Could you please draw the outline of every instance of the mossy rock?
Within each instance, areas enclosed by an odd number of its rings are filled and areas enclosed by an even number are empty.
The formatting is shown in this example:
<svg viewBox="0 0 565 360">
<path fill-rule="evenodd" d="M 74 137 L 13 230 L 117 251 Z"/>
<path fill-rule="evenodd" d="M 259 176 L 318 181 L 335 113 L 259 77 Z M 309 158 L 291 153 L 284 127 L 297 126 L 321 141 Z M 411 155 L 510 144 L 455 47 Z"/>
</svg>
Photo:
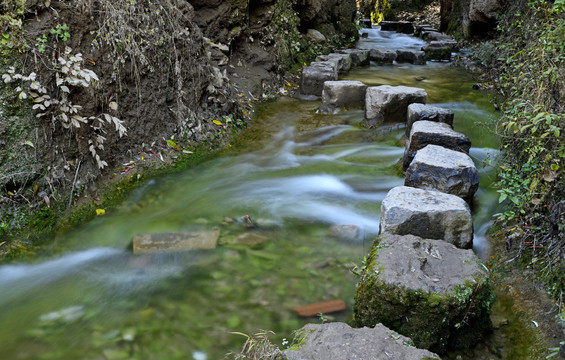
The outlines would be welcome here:
<svg viewBox="0 0 565 360">
<path fill-rule="evenodd" d="M 410 235 L 403 236 L 387 234 L 381 234 L 374 243 L 356 290 L 354 310 L 354 321 L 356 325 L 372 327 L 380 323 L 412 339 L 416 347 L 428 349 L 436 353 L 443 354 L 449 348 L 467 348 L 476 344 L 484 334 L 490 331 L 492 327 L 489 315 L 490 307 L 494 299 L 489 282 L 489 273 L 472 250 L 461 249 L 441 240 L 429 240 Z"/>
</svg>

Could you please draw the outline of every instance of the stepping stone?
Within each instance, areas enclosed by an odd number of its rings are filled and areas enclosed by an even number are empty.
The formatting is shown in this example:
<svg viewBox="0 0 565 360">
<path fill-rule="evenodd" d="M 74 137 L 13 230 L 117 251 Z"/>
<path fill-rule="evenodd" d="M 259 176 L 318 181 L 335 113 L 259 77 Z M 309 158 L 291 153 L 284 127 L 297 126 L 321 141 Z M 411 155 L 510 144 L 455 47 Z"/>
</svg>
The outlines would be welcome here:
<svg viewBox="0 0 565 360">
<path fill-rule="evenodd" d="M 423 47 L 422 49 L 425 53 L 428 60 L 435 60 L 439 61 L 446 60 L 451 60 L 451 53 L 459 50 L 459 43 L 454 40 L 440 40 L 438 41 L 431 41 L 428 45 Z"/>
<path fill-rule="evenodd" d="M 370 60 L 374 61 L 379 64 L 391 64 L 396 60 L 397 54 L 398 53 L 394 50 L 383 48 L 375 48 L 370 50 Z"/>
<path fill-rule="evenodd" d="M 319 110 L 324 113 L 331 113 L 335 112 L 340 108 L 363 108 L 365 101 L 367 87 L 368 86 L 359 81 L 349 81 L 345 80 L 341 81 L 325 81 L 322 96 L 322 103 Z"/>
<path fill-rule="evenodd" d="M 406 131 L 406 135 L 409 136 L 413 123 L 417 121 L 424 120 L 446 123 L 452 127 L 453 124 L 454 114 L 451 110 L 429 105 L 417 103 L 413 103 L 408 106 L 407 115 Z"/>
<path fill-rule="evenodd" d="M 404 49 L 400 49 L 396 51 L 397 55 L 396 60 L 399 63 L 403 63 L 407 62 L 416 65 L 426 65 L 426 55 L 424 51 L 416 50 Z"/>
<path fill-rule="evenodd" d="M 383 86 L 370 87 L 367 89 L 365 103 L 365 117 L 362 125 L 368 128 L 374 128 L 386 122 L 402 122 L 406 121 L 407 111 L 408 106 L 412 103 L 426 103 L 428 95 L 424 89 L 403 86 L 399 86 L 381 85 Z"/>
<path fill-rule="evenodd" d="M 437 31 L 423 31 L 422 34 L 422 39 L 427 41 L 429 42 L 433 41 L 448 40 L 452 40 L 454 39 L 450 36 Z"/>
<path fill-rule="evenodd" d="M 404 186 L 400 186 L 392 189 L 388 192 L 381 205 L 380 233 L 387 233 L 401 235 L 409 234 L 425 238 L 442 240 L 464 249 L 471 248 L 473 240 L 473 224 L 470 209 L 466 202 L 458 196 L 443 193 Z"/>
<path fill-rule="evenodd" d="M 380 324 L 375 325 L 374 328 L 352 328 L 344 323 L 334 322 L 325 324 L 307 324 L 297 332 L 296 338 L 301 339 L 300 343 L 284 351 L 284 358 L 288 360 L 393 360 L 407 360 L 440 359 L 439 356 L 427 350 L 419 349 L 411 345 L 412 340 L 397 333 Z"/>
<path fill-rule="evenodd" d="M 439 354 L 444 354 L 448 347 L 461 348 L 471 348 L 487 333 L 491 331 L 492 325 L 489 314 L 490 306 L 494 300 L 487 270 L 473 251 L 461 249 L 441 240 L 430 240 L 411 235 L 382 234 L 375 241 L 369 253 L 368 260 L 356 289 L 354 309 L 355 326 L 373 326 L 380 323 L 401 334 L 410 337 L 416 347 L 427 349 Z M 395 355 L 392 359 L 404 359 Z"/>
<path fill-rule="evenodd" d="M 211 231 L 200 231 L 188 233 L 158 233 L 136 234 L 133 238 L 133 253 L 136 254 L 188 250 L 207 250 L 216 248 L 219 236 L 219 230 L 213 230 Z"/>
<path fill-rule="evenodd" d="M 471 142 L 467 136 L 453 130 L 449 124 L 425 120 L 413 122 L 408 142 L 406 144 L 403 162 L 403 170 L 405 171 L 409 166 L 417 151 L 430 144 L 437 145 L 450 149 L 468 154 L 471 146 Z"/>
<path fill-rule="evenodd" d="M 331 300 L 329 301 L 319 302 L 293 308 L 293 310 L 298 316 L 303 317 L 307 317 L 316 316 L 320 314 L 327 314 L 342 311 L 346 309 L 346 303 L 341 300 Z"/>
<path fill-rule="evenodd" d="M 417 152 L 406 172 L 405 184 L 403 185 L 428 190 L 434 190 L 449 194 L 455 195 L 467 200 L 471 199 L 477 190 L 479 185 L 479 176 L 477 168 L 472 160 L 467 154 L 435 145 L 428 145 Z"/>
<path fill-rule="evenodd" d="M 321 55 L 316 57 L 316 61 L 325 61 L 332 62 L 336 63 L 337 67 L 339 73 L 345 73 L 349 71 L 352 67 L 353 62 L 350 54 L 331 53 L 327 55 Z"/>
<path fill-rule="evenodd" d="M 419 25 L 416 25 L 414 35 L 421 38 L 422 32 L 427 31 L 436 31 L 438 30 L 431 25 L 429 24 L 423 24 Z"/>
<path fill-rule="evenodd" d="M 380 26 L 381 26 L 381 30 L 386 31 L 394 31 L 399 33 L 412 34 L 414 33 L 414 26 L 412 22 L 404 21 L 381 21 Z"/>
<path fill-rule="evenodd" d="M 359 21 L 359 25 L 360 25 L 364 28 L 372 28 L 372 21 L 369 19 L 360 19 Z"/>
<path fill-rule="evenodd" d="M 300 91 L 302 95 L 313 95 L 319 97 L 322 95 L 324 82 L 329 81 L 334 81 L 338 80 L 338 70 L 336 62 L 324 61 L 320 62 L 313 62 L 308 66 L 303 67 L 301 80 Z"/>
<path fill-rule="evenodd" d="M 370 65 L 369 50 L 357 49 L 343 49 L 337 51 L 339 52 L 337 53 L 350 55 L 350 56 L 352 60 L 352 67 L 365 66 L 366 66 Z"/>
</svg>

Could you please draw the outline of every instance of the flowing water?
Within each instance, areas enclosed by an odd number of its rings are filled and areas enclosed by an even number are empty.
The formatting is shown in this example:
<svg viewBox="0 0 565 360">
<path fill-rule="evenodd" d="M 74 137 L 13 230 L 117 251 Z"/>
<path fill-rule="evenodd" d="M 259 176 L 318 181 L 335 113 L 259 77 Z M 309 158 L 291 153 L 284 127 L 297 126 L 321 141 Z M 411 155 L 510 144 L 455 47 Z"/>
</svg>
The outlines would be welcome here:
<svg viewBox="0 0 565 360">
<path fill-rule="evenodd" d="M 256 150 L 221 157 L 179 174 L 148 181 L 130 194 L 121 206 L 67 234 L 54 239 L 53 247 L 59 255 L 24 264 L 4 265 L 0 269 L 0 359 L 220 359 L 228 352 L 240 349 L 245 337 L 230 332 L 254 333 L 262 329 L 274 330 L 271 340 L 280 345 L 284 338 L 292 340 L 294 330 L 309 322 L 320 322 L 318 318 L 300 319 L 292 311 L 292 307 L 322 300 L 343 299 L 347 304 L 347 311 L 325 319 L 347 321 L 351 314 L 356 277 L 350 270 L 360 264 L 378 230 L 380 203 L 390 188 L 404 184 L 394 168 L 404 152 L 400 143 L 405 129 L 400 125 L 368 130 L 361 127 L 363 111 L 347 111 L 334 115 L 316 114 L 319 103 L 284 98 L 258 106 L 253 126 L 256 136 L 249 145 Z M 464 72 L 445 63 L 429 63 L 425 66 L 402 65 L 372 66 L 351 71 L 345 78 L 360 80 L 371 86 L 382 84 L 415 86 L 427 89 L 430 103 L 455 111 L 455 129 L 468 135 L 473 143 L 471 154 L 480 170 L 481 184 L 474 209 L 475 229 L 475 249 L 484 259 L 490 255 L 484 236 L 497 199 L 489 187 L 494 173 L 487 160 L 496 155 L 497 139 L 488 131 L 496 117 L 487 98 L 472 89 L 472 79 Z M 152 232 L 182 232 L 220 229 L 220 245 L 216 250 L 180 252 L 150 255 L 134 255 L 127 249 L 134 234 Z M 358 47 L 367 48 L 379 43 L 404 44 L 408 47 L 422 46 L 417 39 L 370 30 L 370 37 L 361 41 Z M 345 242 L 329 235 L 331 225 L 357 225 L 361 235 Z M 256 247 L 239 244 L 236 237 L 246 233 L 262 236 L 268 240 Z M 252 231 L 236 219 L 249 214 L 260 226 Z"/>
</svg>

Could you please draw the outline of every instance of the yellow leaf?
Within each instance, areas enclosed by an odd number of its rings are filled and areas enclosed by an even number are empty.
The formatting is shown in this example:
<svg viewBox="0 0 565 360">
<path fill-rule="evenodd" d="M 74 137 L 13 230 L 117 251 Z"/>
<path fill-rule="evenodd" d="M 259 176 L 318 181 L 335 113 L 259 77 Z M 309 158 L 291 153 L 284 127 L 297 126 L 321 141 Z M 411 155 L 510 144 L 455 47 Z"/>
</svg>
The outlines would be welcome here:
<svg viewBox="0 0 565 360">
<path fill-rule="evenodd" d="M 96 209 L 96 214 L 97 216 L 104 215 L 105 215 L 105 209 Z"/>
<path fill-rule="evenodd" d="M 177 151 L 181 151 L 180 150 L 179 146 L 172 140 L 170 139 L 166 141 L 168 145 L 172 148 Z"/>
<path fill-rule="evenodd" d="M 224 125 L 220 122 L 221 121 L 216 120 L 213 120 L 213 123 L 221 127 Z"/>
<path fill-rule="evenodd" d="M 113 102 L 110 102 L 108 106 L 109 106 L 109 108 L 115 111 L 118 109 L 118 105 L 117 102 L 111 101 Z"/>
</svg>

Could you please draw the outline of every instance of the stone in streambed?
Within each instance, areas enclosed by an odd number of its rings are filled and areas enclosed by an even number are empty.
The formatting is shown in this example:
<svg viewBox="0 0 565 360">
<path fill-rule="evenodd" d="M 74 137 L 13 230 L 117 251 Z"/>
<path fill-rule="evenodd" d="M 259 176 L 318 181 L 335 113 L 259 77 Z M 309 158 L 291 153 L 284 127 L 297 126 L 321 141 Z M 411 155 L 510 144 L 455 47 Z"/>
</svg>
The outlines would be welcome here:
<svg viewBox="0 0 565 360">
<path fill-rule="evenodd" d="M 435 145 L 442 146 L 449 149 L 462 152 L 468 154 L 471 146 L 471 143 L 468 137 L 461 133 L 454 131 L 449 124 L 424 120 L 413 123 L 408 141 L 405 147 L 405 151 L 403 161 L 403 170 L 405 171 L 409 166 L 417 151 L 430 144 Z"/>
<path fill-rule="evenodd" d="M 392 359 L 407 360 L 440 359 L 436 354 L 411 346 L 412 341 L 408 338 L 397 333 L 380 324 L 370 328 L 365 327 L 356 329 L 344 323 L 335 322 L 326 324 L 308 324 L 297 332 L 297 338 L 301 340 L 298 344 L 283 352 L 287 360 L 376 360 L 388 360 Z"/>
<path fill-rule="evenodd" d="M 400 186 L 392 189 L 388 192 L 381 205 L 380 233 L 387 233 L 399 235 L 413 235 L 425 238 L 442 240 L 461 248 L 467 249 L 472 247 L 473 235 L 473 223 L 469 207 L 463 199 L 454 195 L 404 186 Z"/>
<path fill-rule="evenodd" d="M 410 235 L 402 236 L 382 233 L 375 241 L 370 251 L 368 259 L 356 289 L 354 309 L 355 326 L 373 326 L 380 323 L 399 333 L 412 339 L 415 346 L 433 351 L 440 354 L 445 352 L 448 346 L 459 348 L 468 348 L 474 346 L 492 327 L 489 315 L 490 305 L 494 299 L 489 282 L 488 272 L 473 251 L 461 249 L 441 240 L 429 240 Z"/>
<path fill-rule="evenodd" d="M 410 34 L 414 33 L 414 26 L 412 22 L 404 21 L 381 21 L 380 26 L 381 26 L 381 30 L 386 31 L 394 31 L 400 33 Z"/>
<path fill-rule="evenodd" d="M 452 127 L 454 116 L 453 111 L 439 107 L 423 104 L 417 103 L 413 103 L 408 106 L 407 114 L 406 131 L 406 135 L 409 137 L 413 123 L 417 121 L 424 120 L 446 123 Z"/>
<path fill-rule="evenodd" d="M 339 52 L 337 53 L 350 55 L 352 62 L 352 67 L 364 66 L 368 66 L 370 64 L 370 60 L 369 56 L 370 52 L 369 50 L 359 49 L 343 49 L 336 52 Z"/>
<path fill-rule="evenodd" d="M 362 108 L 364 105 L 367 86 L 359 81 L 353 81 L 344 80 L 340 81 L 325 81 L 322 96 L 322 103 L 319 110 L 324 113 L 332 113 L 341 108 Z"/>
<path fill-rule="evenodd" d="M 400 49 L 395 52 L 397 53 L 396 60 L 399 63 L 411 63 L 415 65 L 426 65 L 426 54 L 424 51 L 407 49 Z"/>
<path fill-rule="evenodd" d="M 300 85 L 300 94 L 307 96 L 313 96 L 320 97 L 322 94 L 324 82 L 329 81 L 334 81 L 338 80 L 338 68 L 336 62 L 324 61 L 320 62 L 313 62 L 308 66 L 303 67 Z"/>
<path fill-rule="evenodd" d="M 391 64 L 396 60 L 397 56 L 397 52 L 394 50 L 383 48 L 374 48 L 370 50 L 370 60 L 374 61 L 378 64 L 382 65 L 383 64 Z"/>
<path fill-rule="evenodd" d="M 268 238 L 270 237 L 252 232 L 247 232 L 238 236 L 233 242 L 235 244 L 241 245 L 245 245 L 251 247 L 257 247 L 270 239 Z"/>
<path fill-rule="evenodd" d="M 322 61 L 334 62 L 336 65 L 339 73 L 345 73 L 349 71 L 352 67 L 353 62 L 350 54 L 331 53 L 327 55 L 321 55 L 316 57 L 316 61 Z"/>
<path fill-rule="evenodd" d="M 334 225 L 329 228 L 329 232 L 330 236 L 342 241 L 349 242 L 354 242 L 360 239 L 360 228 L 355 225 Z"/>
<path fill-rule="evenodd" d="M 366 92 L 365 105 L 365 117 L 363 123 L 364 127 L 374 128 L 386 122 L 405 122 L 407 115 L 407 109 L 410 104 L 415 103 L 426 103 L 428 95 L 424 89 L 404 86 L 399 86 L 381 85 L 383 86 L 369 87 Z"/>
<path fill-rule="evenodd" d="M 139 254 L 161 252 L 189 250 L 207 250 L 216 248 L 219 236 L 219 230 L 213 230 L 209 231 L 199 231 L 188 233 L 158 233 L 136 234 L 133 238 L 133 254 Z"/>
<path fill-rule="evenodd" d="M 467 154 L 435 145 L 428 145 L 417 152 L 406 172 L 405 184 L 403 185 L 428 190 L 434 190 L 449 194 L 455 195 L 467 200 L 471 199 L 477 190 L 479 185 L 479 176 L 478 171 L 472 160 Z"/>
</svg>

